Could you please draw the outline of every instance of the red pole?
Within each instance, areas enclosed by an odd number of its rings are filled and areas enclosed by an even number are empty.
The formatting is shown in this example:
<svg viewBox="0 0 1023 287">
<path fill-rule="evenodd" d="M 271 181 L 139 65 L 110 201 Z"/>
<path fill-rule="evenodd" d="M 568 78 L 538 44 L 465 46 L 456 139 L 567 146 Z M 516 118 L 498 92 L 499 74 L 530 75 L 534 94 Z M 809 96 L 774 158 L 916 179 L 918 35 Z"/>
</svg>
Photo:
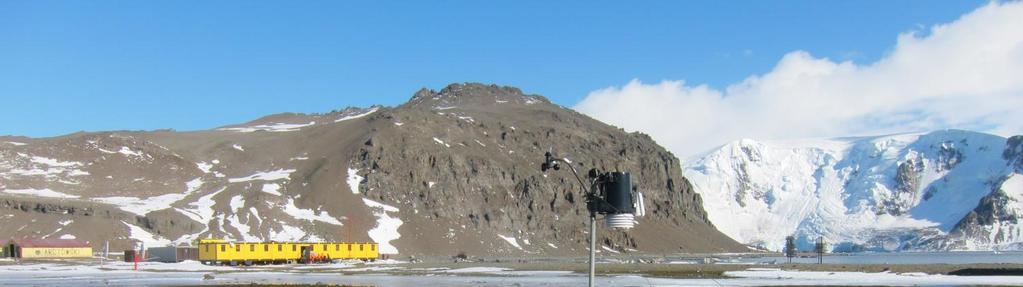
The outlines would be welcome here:
<svg viewBox="0 0 1023 287">
<path fill-rule="evenodd" d="M 137 271 L 138 267 L 139 259 L 139 255 L 140 257 L 139 251 L 136 250 L 135 254 L 134 255 L 133 262 L 134 260 L 134 265 L 133 270 Z"/>
</svg>

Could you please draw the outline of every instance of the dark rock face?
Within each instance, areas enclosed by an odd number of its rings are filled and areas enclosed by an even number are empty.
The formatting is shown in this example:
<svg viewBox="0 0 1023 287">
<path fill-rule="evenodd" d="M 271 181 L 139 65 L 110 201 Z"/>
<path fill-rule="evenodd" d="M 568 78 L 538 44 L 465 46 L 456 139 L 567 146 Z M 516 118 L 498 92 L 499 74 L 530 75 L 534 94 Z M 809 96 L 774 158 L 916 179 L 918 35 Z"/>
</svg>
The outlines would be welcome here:
<svg viewBox="0 0 1023 287">
<path fill-rule="evenodd" d="M 903 215 L 911 207 L 915 204 L 916 195 L 920 187 L 920 183 L 924 166 L 922 161 L 910 159 L 899 164 L 895 177 L 896 191 L 890 198 L 883 199 L 878 207 L 879 213 L 887 213 L 893 215 Z"/>
<path fill-rule="evenodd" d="M 976 208 L 961 220 L 952 230 L 949 237 L 951 243 L 962 242 L 961 238 L 986 239 L 983 244 L 996 244 L 1015 241 L 1015 237 L 1012 233 L 1011 226 L 1019 224 L 1023 215 L 1012 207 L 1012 202 L 1017 200 L 1007 195 L 1005 191 L 999 188 L 981 199 Z"/>
<path fill-rule="evenodd" d="M 0 189 L 48 188 L 79 197 L 75 199 L 44 199 L 61 203 L 40 207 L 47 212 L 24 212 L 20 208 L 41 209 L 31 205 L 3 205 L 23 219 L 48 218 L 46 223 L 32 224 L 13 234 L 17 236 L 60 234 L 72 229 L 79 238 L 125 246 L 130 243 L 128 224 L 163 238 L 186 242 L 193 238 L 224 237 L 239 240 L 283 240 L 289 233 L 302 240 L 369 240 L 381 217 L 364 201 L 368 200 L 396 208 L 386 213 L 402 221 L 399 238 L 390 242 L 403 255 L 449 257 L 459 253 L 468 256 L 579 256 L 586 250 L 587 214 L 579 184 L 568 169 L 543 173 L 538 169 L 546 150 L 567 158 L 582 174 L 591 168 L 632 172 L 634 188 L 644 193 L 648 213 L 633 230 L 626 232 L 601 229 L 599 242 L 617 251 L 652 253 L 745 251 L 745 247 L 722 235 L 708 221 L 699 196 L 682 174 L 679 160 L 644 134 L 628 133 L 552 103 L 540 96 L 524 94 L 517 88 L 478 84 L 452 84 L 439 92 L 422 89 L 400 107 L 351 108 L 323 114 L 280 114 L 215 130 L 179 133 L 173 131 L 86 133 L 46 139 L 16 138 L 26 145 L 0 147 L 0 173 L 7 162 L 13 168 L 28 169 L 40 166 L 32 155 L 74 162 L 61 174 L 41 176 L 15 175 L 0 184 Z M 135 197 L 143 201 L 178 196 L 164 205 L 134 214 L 97 201 L 102 197 Z M 15 230 L 22 225 L 14 222 L 0 222 L 4 230 Z M 37 199 L 28 196 L 0 193 L 0 198 Z"/>
<path fill-rule="evenodd" d="M 1007 160 L 1009 166 L 1013 167 L 1017 173 L 1023 173 L 1023 135 L 1016 135 L 1018 136 L 1013 136 L 1008 139 L 1006 148 L 1003 153 L 1003 158 Z"/>
<path fill-rule="evenodd" d="M 537 242 L 523 249 L 538 248 L 547 253 L 563 253 L 559 249 L 585 249 L 587 214 L 580 187 L 570 171 L 541 173 L 538 168 L 544 152 L 550 150 L 568 158 L 582 174 L 591 168 L 633 172 L 634 188 L 646 194 L 649 216 L 640 220 L 640 225 L 668 226 L 660 234 L 629 232 L 603 232 L 600 241 L 611 248 L 621 250 L 650 248 L 665 251 L 693 251 L 682 244 L 666 244 L 659 237 L 710 226 L 698 195 L 681 175 L 680 163 L 673 155 L 657 145 L 646 135 L 625 133 L 569 110 L 548 104 L 542 97 L 526 95 L 514 88 L 470 84 L 450 86 L 439 92 L 421 90 L 404 106 L 375 115 L 370 121 L 382 121 L 390 127 L 395 120 L 404 124 L 395 130 L 380 129 L 370 136 L 373 144 L 360 147 L 356 164 L 368 173 L 362 187 L 368 196 L 386 202 L 409 202 L 402 208 L 420 212 L 420 216 L 453 230 L 469 228 L 518 238 L 522 241 Z M 472 253 L 486 252 L 489 248 L 508 249 L 507 246 L 460 242 L 461 247 Z M 411 244 L 418 240 L 401 241 Z"/>
</svg>

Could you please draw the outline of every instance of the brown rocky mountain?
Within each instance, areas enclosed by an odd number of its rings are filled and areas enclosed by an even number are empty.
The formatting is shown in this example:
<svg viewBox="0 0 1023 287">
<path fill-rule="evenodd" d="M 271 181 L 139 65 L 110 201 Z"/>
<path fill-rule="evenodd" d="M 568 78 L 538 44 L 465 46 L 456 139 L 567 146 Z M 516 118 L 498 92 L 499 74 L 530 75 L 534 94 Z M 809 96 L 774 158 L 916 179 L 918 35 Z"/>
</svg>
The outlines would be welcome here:
<svg viewBox="0 0 1023 287">
<path fill-rule="evenodd" d="M 241 241 L 283 240 L 351 240 L 380 242 L 382 251 L 396 251 L 402 256 L 446 257 L 462 252 L 472 256 L 581 256 L 586 249 L 586 210 L 578 185 L 568 170 L 543 173 L 538 168 L 548 148 L 570 159 L 582 172 L 594 167 L 632 172 L 634 185 L 646 195 L 647 216 L 639 219 L 639 226 L 627 232 L 601 229 L 599 242 L 614 252 L 660 254 L 687 252 L 733 252 L 747 249 L 719 232 L 708 221 L 700 199 L 682 174 L 679 160 L 644 134 L 628 133 L 514 88 L 475 84 L 452 84 L 439 92 L 423 89 L 400 107 L 353 108 L 321 114 L 277 114 L 244 124 L 203 131 L 122 131 L 73 134 L 50 138 L 0 137 L 0 237 L 80 238 L 98 245 L 108 240 L 114 248 L 125 248 L 140 240 L 152 245 L 190 242 L 197 238 L 224 238 Z"/>
</svg>

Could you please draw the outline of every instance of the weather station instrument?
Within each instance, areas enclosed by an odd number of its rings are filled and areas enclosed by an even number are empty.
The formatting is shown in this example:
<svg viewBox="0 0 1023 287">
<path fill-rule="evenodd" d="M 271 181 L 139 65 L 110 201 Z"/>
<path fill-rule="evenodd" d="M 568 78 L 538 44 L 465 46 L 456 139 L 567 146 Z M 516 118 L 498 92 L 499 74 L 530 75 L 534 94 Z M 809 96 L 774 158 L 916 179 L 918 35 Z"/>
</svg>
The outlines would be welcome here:
<svg viewBox="0 0 1023 287">
<path fill-rule="evenodd" d="M 602 171 L 595 168 L 590 170 L 586 176 L 589 185 L 585 183 L 572 163 L 568 159 L 555 157 L 549 150 L 545 155 L 545 159 L 541 166 L 541 171 L 546 172 L 550 170 L 560 170 L 562 164 L 568 166 L 579 183 L 582 191 L 585 195 L 590 222 L 589 257 L 589 277 L 588 286 L 593 287 L 595 278 L 595 263 L 597 224 L 597 214 L 603 215 L 606 227 L 627 230 L 633 228 L 636 224 L 636 217 L 642 217 L 645 213 L 645 207 L 642 193 L 633 191 L 630 173 L 617 171 L 611 172 Z"/>
</svg>

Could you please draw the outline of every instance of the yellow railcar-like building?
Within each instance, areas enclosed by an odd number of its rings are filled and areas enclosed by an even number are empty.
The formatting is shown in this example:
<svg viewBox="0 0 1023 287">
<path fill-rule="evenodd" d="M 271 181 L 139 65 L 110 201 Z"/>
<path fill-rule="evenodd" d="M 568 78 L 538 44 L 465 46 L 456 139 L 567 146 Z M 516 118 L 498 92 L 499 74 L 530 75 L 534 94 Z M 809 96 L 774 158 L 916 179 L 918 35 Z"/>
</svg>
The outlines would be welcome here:
<svg viewBox="0 0 1023 287">
<path fill-rule="evenodd" d="M 374 260 L 379 257 L 378 245 L 374 243 L 328 242 L 317 243 L 303 242 L 241 242 L 237 243 L 214 239 L 207 239 L 199 241 L 199 261 L 205 264 L 227 264 L 231 265 L 242 264 L 250 265 L 255 264 L 303 263 L 326 262 L 333 260 L 342 259 Z"/>
</svg>

